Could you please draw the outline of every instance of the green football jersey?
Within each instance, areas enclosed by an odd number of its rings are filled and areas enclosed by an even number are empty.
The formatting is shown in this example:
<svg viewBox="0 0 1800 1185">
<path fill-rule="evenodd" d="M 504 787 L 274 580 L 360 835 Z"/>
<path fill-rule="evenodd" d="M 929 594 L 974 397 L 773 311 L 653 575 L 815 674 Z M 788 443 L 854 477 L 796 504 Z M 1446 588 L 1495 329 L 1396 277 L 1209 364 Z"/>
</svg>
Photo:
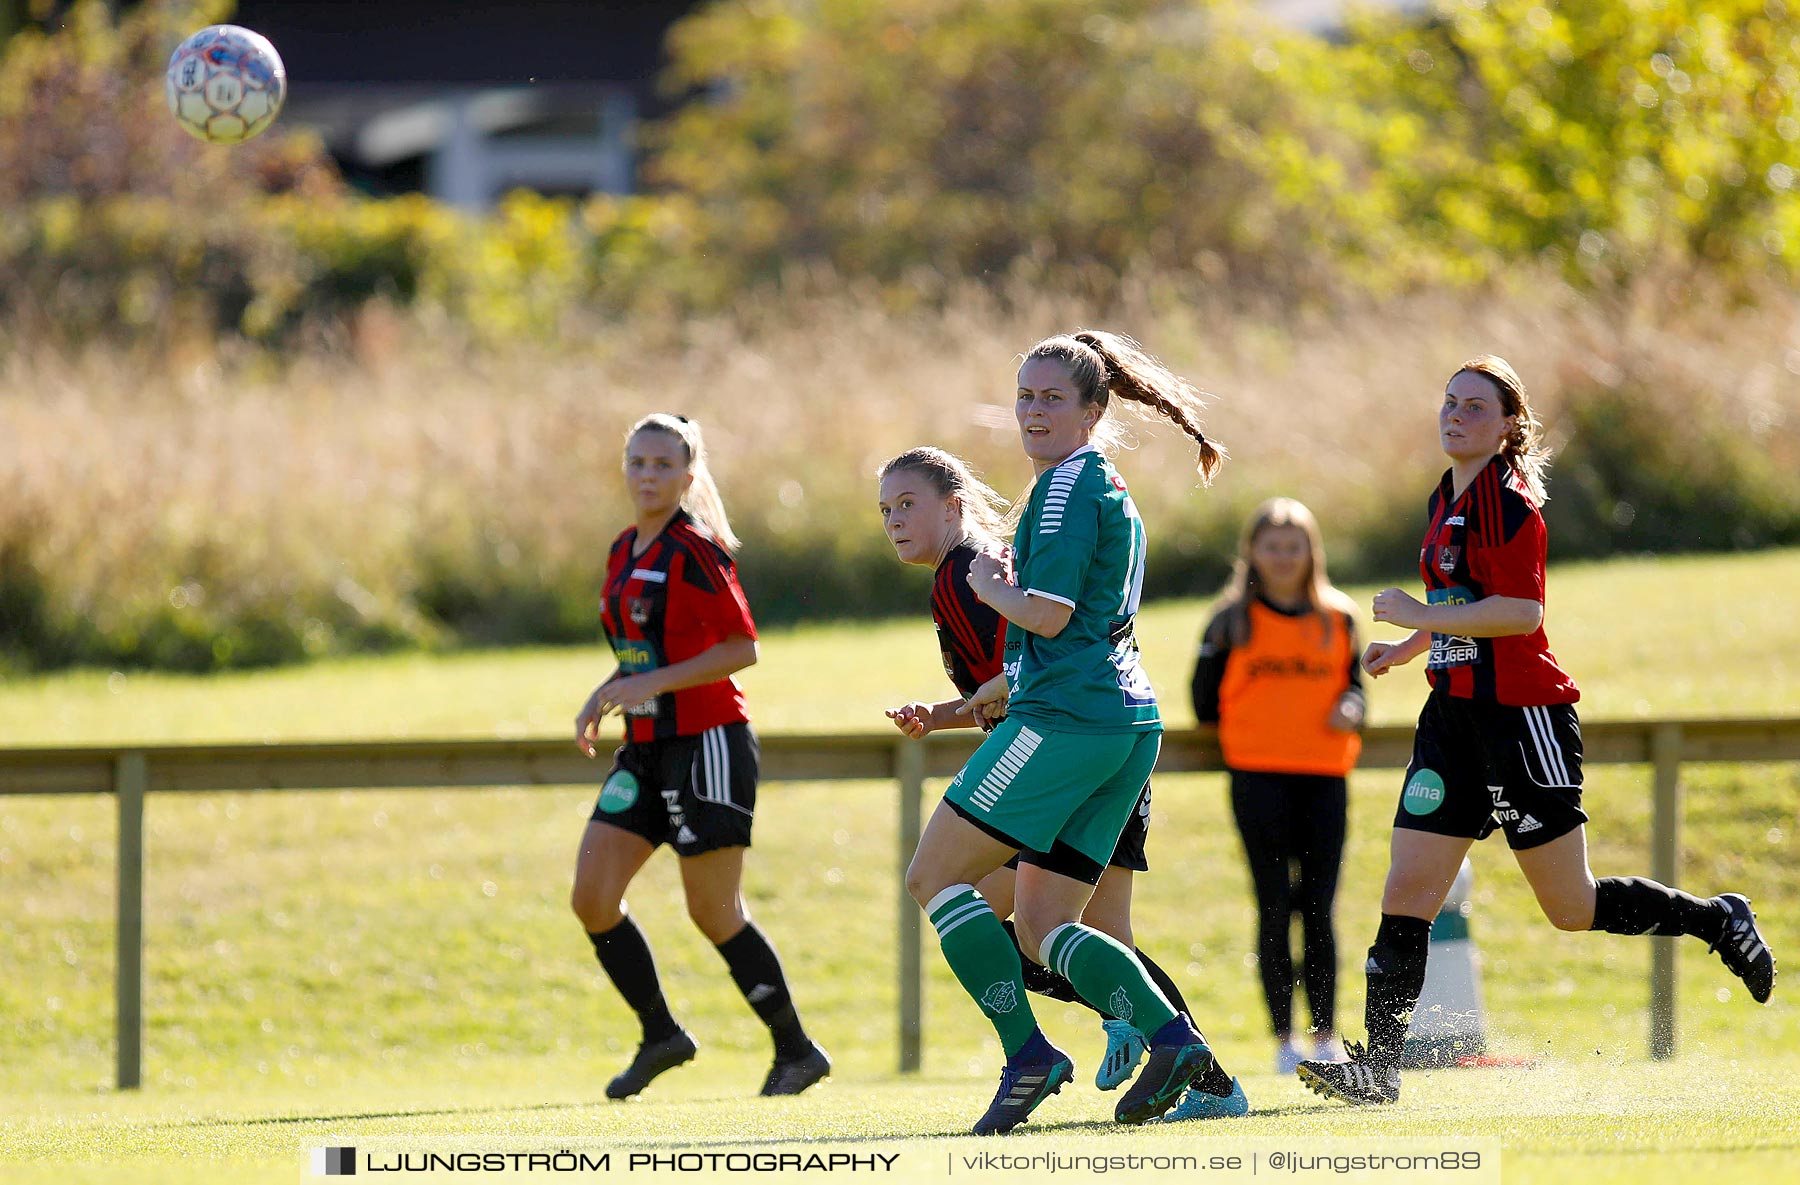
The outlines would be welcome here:
<svg viewBox="0 0 1800 1185">
<path fill-rule="evenodd" d="M 1144 580 L 1146 533 L 1124 481 L 1107 459 L 1088 445 L 1038 477 L 1013 542 L 1014 577 L 1020 589 L 1073 607 L 1069 623 L 1054 639 L 1034 634 L 1014 624 L 1008 624 L 1005 659 L 1010 688 L 1009 713 L 1053 730 L 1096 733 L 1162 727 L 1154 692 L 1142 667 L 1133 627 Z"/>
</svg>

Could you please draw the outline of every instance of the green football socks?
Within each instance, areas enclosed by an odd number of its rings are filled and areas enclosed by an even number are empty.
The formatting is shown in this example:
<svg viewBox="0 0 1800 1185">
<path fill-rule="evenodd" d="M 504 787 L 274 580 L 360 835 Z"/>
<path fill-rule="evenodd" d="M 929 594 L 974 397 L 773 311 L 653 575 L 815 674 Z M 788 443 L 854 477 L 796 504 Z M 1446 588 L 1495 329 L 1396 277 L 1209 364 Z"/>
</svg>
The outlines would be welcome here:
<svg viewBox="0 0 1800 1185">
<path fill-rule="evenodd" d="M 962 884 L 943 889 L 925 909 L 938 934 L 943 954 L 958 980 L 993 1025 L 1008 1058 L 1019 1052 L 1037 1030 L 1036 1019 L 1028 1002 L 1019 953 L 984 898 L 971 885 Z"/>
<path fill-rule="evenodd" d="M 1044 966 L 1068 979 L 1087 1003 L 1133 1025 L 1142 1033 L 1153 1034 L 1178 1015 L 1172 1005 L 1153 984 L 1132 951 L 1112 937 L 1080 923 L 1065 923 L 1051 932 L 1044 945 Z"/>
</svg>

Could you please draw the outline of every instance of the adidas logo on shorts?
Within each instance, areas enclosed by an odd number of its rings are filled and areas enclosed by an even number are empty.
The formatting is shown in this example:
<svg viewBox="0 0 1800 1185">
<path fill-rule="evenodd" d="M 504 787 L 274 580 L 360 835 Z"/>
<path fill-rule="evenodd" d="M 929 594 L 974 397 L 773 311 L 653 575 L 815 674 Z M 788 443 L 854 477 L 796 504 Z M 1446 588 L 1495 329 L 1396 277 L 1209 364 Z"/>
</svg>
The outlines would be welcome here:
<svg viewBox="0 0 1800 1185">
<path fill-rule="evenodd" d="M 1530 814 L 1526 814 L 1516 828 L 1516 833 L 1521 834 L 1541 829 L 1543 825 L 1532 816 Z"/>
</svg>

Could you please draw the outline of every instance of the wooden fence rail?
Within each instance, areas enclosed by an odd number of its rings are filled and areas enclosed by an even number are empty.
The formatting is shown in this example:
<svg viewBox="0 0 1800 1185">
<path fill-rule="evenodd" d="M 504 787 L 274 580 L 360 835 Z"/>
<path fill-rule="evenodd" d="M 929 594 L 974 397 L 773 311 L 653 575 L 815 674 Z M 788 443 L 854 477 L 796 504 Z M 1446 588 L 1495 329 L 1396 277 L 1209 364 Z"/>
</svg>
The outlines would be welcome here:
<svg viewBox="0 0 1800 1185">
<path fill-rule="evenodd" d="M 118 805 L 117 912 L 117 1086 L 135 1089 L 141 1082 L 143 956 L 144 798 L 149 793 L 188 792 L 593 785 L 600 770 L 565 738 L 533 740 L 365 742 L 0 750 L 0 795 L 114 794 Z M 1679 880 L 1680 766 L 1689 762 L 1800 761 L 1800 717 L 1783 718 L 1587 722 L 1583 727 L 1584 765 L 1648 765 L 1653 771 L 1652 875 L 1668 883 Z M 892 780 L 898 788 L 898 858 L 905 867 L 921 833 L 925 780 L 954 776 L 980 739 L 974 732 L 952 732 L 914 743 L 890 734 L 762 736 L 764 781 Z M 895 884 L 899 941 L 899 1067 L 904 1073 L 919 1069 L 923 1036 L 920 910 Z M 1651 1057 L 1674 1055 L 1674 938 L 1654 938 L 1651 974 Z M 1217 745 L 1196 731 L 1166 733 L 1159 773 L 1220 771 Z M 1412 729 L 1385 726 L 1368 731 L 1360 768 L 1404 768 L 1410 756 Z"/>
</svg>

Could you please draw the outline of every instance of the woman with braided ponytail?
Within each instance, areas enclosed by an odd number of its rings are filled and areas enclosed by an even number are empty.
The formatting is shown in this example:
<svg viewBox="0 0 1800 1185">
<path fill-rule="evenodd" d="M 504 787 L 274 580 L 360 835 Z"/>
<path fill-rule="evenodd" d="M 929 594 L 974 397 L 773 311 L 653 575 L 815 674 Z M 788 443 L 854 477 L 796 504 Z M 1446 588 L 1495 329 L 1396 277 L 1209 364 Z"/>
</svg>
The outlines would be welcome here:
<svg viewBox="0 0 1800 1185">
<path fill-rule="evenodd" d="M 999 721 L 963 710 L 968 698 L 1001 670 L 1006 633 L 1004 618 L 976 596 L 967 576 L 977 554 L 1002 555 L 1002 497 L 980 480 L 962 459 L 937 447 L 911 448 L 886 462 L 880 472 L 879 507 L 885 528 L 901 562 L 934 569 L 931 608 L 943 665 L 958 695 L 941 701 L 913 701 L 885 712 L 899 730 L 915 740 L 942 729 L 979 726 L 990 731 Z M 1173 977 L 1135 945 L 1131 917 L 1135 873 L 1146 871 L 1151 792 L 1146 782 L 1082 915 L 1082 921 L 1134 950 L 1145 971 L 1179 1012 L 1188 1010 Z M 1166 1118 L 1176 1120 L 1230 1117 L 1247 1113 L 1248 1103 L 1240 1083 L 1215 1063 Z M 1099 1008 L 1107 1043 L 1094 1080 L 1099 1090 L 1113 1090 L 1127 1082 L 1146 1050 L 1145 1037 L 1133 1024 Z M 975 886 L 1017 944 L 1016 929 L 1011 921 L 1019 854 Z M 1070 983 L 1021 952 L 1024 984 L 1030 991 L 1061 1002 L 1085 1003 Z M 1085 866 L 1062 867 L 1053 853 L 1033 853 L 1033 863 L 1080 878 Z"/>
<path fill-rule="evenodd" d="M 1428 527 L 1419 556 L 1426 601 L 1393 587 L 1374 596 L 1374 620 L 1414 631 L 1402 641 L 1370 643 L 1361 661 L 1372 678 L 1426 653 L 1431 692 L 1418 720 L 1413 752 L 1396 812 L 1380 923 L 1366 963 L 1368 1046 L 1349 1045 L 1347 1060 L 1302 1060 L 1296 1069 L 1303 1082 L 1326 1097 L 1357 1105 L 1398 1101 L 1400 1056 L 1425 976 L 1430 928 L 1473 841 L 1502 830 L 1544 914 L 1559 930 L 1696 937 L 1708 943 L 1759 1004 L 1770 998 L 1775 962 L 1745 897 L 1734 892 L 1704 899 L 1641 877 L 1594 877 L 1588 866 L 1582 793 L 1582 740 L 1574 706 L 1580 692 L 1549 650 L 1543 628 L 1547 534 L 1541 512 L 1549 455 L 1520 377 L 1504 359 L 1485 354 L 1462 364 L 1449 380 L 1437 414 L 1441 446 L 1451 463 L 1428 502 Z"/>
<path fill-rule="evenodd" d="M 1197 442 L 1200 480 L 1210 480 L 1225 455 L 1199 428 L 1200 393 L 1121 334 L 1083 332 L 1046 339 L 1028 352 L 1018 373 L 1015 413 L 1036 480 L 1017 512 L 1010 565 L 988 552 L 971 556 L 966 580 L 978 600 L 1006 622 L 1000 672 L 970 695 L 964 710 L 998 724 L 951 785 L 927 827 L 907 873 L 907 889 L 929 915 L 951 969 L 997 1031 L 1007 1058 L 996 1097 L 973 1128 L 977 1135 L 1010 1132 L 1073 1076 L 1073 1060 L 1050 1044 L 1035 1020 L 1023 980 L 1021 951 L 1067 980 L 1085 1003 L 1138 1029 L 1148 1043 L 1149 1059 L 1114 1111 L 1119 1122 L 1136 1125 L 1162 1116 L 1216 1063 L 1192 1020 L 1157 986 L 1130 946 L 1081 920 L 1150 775 L 1163 731 L 1153 689 L 1142 668 L 1132 627 L 1144 582 L 1145 528 L 1123 480 L 1102 451 L 1116 441 L 1113 410 L 1125 406 L 1146 419 L 1172 421 Z M 1014 907 L 1017 947 L 976 885 L 1018 854 Z"/>
</svg>

